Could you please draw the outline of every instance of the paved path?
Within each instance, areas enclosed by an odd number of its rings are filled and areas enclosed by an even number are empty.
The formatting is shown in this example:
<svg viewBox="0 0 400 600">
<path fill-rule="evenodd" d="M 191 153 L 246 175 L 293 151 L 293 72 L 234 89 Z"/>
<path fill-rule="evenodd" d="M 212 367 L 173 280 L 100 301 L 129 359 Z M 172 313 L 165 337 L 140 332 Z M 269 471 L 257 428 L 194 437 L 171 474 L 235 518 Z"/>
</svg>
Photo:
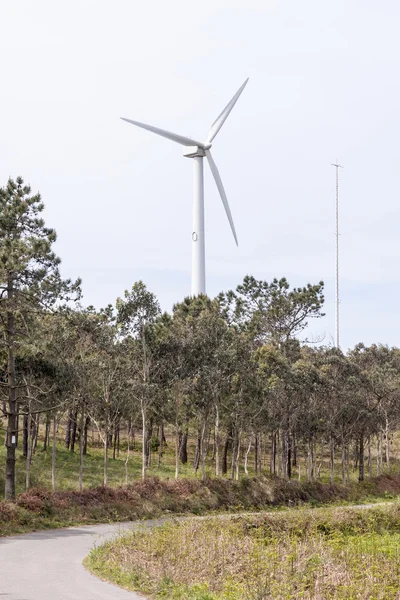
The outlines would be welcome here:
<svg viewBox="0 0 400 600">
<path fill-rule="evenodd" d="M 98 525 L 37 532 L 8 538 L 0 538 L 0 600 L 143 600 L 143 596 L 124 590 L 99 580 L 84 569 L 82 562 L 96 543 L 100 544 L 120 531 L 133 525 L 126 523 L 118 525 Z M 151 526 L 155 522 L 146 522 Z"/>
</svg>

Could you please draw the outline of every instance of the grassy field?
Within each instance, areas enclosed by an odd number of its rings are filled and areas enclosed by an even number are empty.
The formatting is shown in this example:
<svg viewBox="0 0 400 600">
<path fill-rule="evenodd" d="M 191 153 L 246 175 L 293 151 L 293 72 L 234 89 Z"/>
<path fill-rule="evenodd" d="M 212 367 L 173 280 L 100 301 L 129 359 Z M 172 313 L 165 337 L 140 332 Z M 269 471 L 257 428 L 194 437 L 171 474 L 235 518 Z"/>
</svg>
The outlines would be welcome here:
<svg viewBox="0 0 400 600">
<path fill-rule="evenodd" d="M 79 446 L 72 452 L 66 450 L 60 435 L 57 445 L 56 466 L 56 490 L 75 490 L 79 488 Z M 51 447 L 43 452 L 43 442 L 39 441 L 36 451 L 32 458 L 31 469 L 31 487 L 37 487 L 51 489 L 51 474 L 52 452 Z M 100 443 L 90 446 L 88 453 L 83 459 L 83 484 L 85 488 L 93 488 L 102 485 L 104 464 L 103 449 Z M 165 448 L 160 466 L 158 466 L 158 455 L 154 454 L 147 475 L 165 478 L 173 478 L 175 473 L 175 460 L 172 443 Z M 109 454 L 108 469 L 108 485 L 112 487 L 125 485 L 126 479 L 126 472 L 125 463 L 127 455 L 126 449 L 123 444 L 118 457 L 114 460 L 112 456 L 112 450 Z M 137 443 L 135 448 L 131 450 L 128 465 L 128 482 L 130 483 L 141 478 L 141 446 Z M 21 448 L 18 447 L 16 468 L 17 478 L 17 494 L 25 491 L 26 460 L 22 455 Z M 4 437 L 0 436 L 0 498 L 4 493 L 5 450 L 4 443 Z M 181 477 L 193 477 L 193 469 L 190 463 L 180 467 Z"/>
<path fill-rule="evenodd" d="M 316 600 L 339 599 L 343 600 L 362 599 L 387 600 L 400 598 L 400 504 L 365 509 L 341 508 L 293 509 L 280 513 L 228 518 L 212 518 L 169 523 L 151 530 L 128 533 L 94 550 L 87 560 L 88 567 L 97 575 L 132 590 L 139 590 L 156 598 L 180 600 L 267 600 L 312 599 Z"/>
</svg>

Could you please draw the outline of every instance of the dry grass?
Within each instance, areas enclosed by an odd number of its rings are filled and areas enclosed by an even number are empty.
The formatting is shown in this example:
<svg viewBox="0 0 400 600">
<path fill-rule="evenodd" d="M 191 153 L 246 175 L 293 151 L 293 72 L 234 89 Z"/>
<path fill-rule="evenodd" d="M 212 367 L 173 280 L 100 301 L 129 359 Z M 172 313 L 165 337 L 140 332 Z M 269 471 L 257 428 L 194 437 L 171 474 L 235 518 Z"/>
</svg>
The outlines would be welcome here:
<svg viewBox="0 0 400 600">
<path fill-rule="evenodd" d="M 318 600 L 335 599 L 367 599 L 386 600 L 400 598 L 400 507 L 395 505 L 365 510 L 355 509 L 334 509 L 296 510 L 273 515 L 238 517 L 227 519 L 212 518 L 167 524 L 150 531 L 129 533 L 94 551 L 89 559 L 93 571 L 129 589 L 139 589 L 157 598 L 205 600 L 283 600 L 297 598 Z"/>
</svg>

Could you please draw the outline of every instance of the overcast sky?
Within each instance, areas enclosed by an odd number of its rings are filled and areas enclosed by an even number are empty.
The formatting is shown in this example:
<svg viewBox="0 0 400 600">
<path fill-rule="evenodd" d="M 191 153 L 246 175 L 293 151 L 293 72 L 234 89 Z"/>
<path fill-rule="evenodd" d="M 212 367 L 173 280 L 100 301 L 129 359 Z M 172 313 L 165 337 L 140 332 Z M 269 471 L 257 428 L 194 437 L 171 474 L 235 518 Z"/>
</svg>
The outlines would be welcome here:
<svg viewBox="0 0 400 600">
<path fill-rule="evenodd" d="M 399 206 L 400 4 L 394 0 L 377 1 L 367 0 L 275 0 L 157 0 L 68 0 L 0 0 L 0 186 L 20 174 L 44 197 L 46 222 L 58 231 L 56 250 L 61 257 L 63 276 L 83 277 L 84 303 L 105 306 L 141 278 L 158 297 L 164 310 L 190 293 L 192 210 L 192 165 L 180 146 L 120 121 L 121 115 L 204 140 L 211 124 L 247 76 L 250 82 L 214 143 L 213 152 L 227 192 L 240 242 L 237 249 L 213 181 L 206 169 L 206 248 L 208 295 L 235 287 L 247 273 L 264 280 L 285 276 L 293 286 L 326 281 L 326 317 L 312 323 L 310 334 L 331 343 L 334 335 L 335 173 L 330 163 L 337 159 L 345 167 L 340 174 L 341 230 L 341 339 L 344 349 L 360 341 L 399 345 L 400 275 Z"/>
</svg>

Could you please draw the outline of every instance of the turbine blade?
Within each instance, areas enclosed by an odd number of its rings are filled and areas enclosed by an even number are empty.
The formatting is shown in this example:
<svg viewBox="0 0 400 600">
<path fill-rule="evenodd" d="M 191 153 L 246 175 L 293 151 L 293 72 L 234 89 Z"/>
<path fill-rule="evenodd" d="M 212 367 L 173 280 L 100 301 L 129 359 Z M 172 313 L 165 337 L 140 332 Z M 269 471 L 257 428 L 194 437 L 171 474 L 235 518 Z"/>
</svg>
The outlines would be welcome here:
<svg viewBox="0 0 400 600">
<path fill-rule="evenodd" d="M 232 110 L 244 89 L 249 79 L 248 77 L 239 89 L 221 113 L 212 125 L 208 136 L 207 143 L 211 143 L 218 133 Z"/>
<path fill-rule="evenodd" d="M 225 191 L 222 182 L 218 169 L 209 150 L 205 150 L 205 153 L 213 176 L 219 192 L 226 214 L 228 218 L 233 235 L 237 246 L 238 246 L 238 241 L 233 220 L 229 205 Z"/>
<path fill-rule="evenodd" d="M 202 149 L 204 145 L 203 143 L 181 135 L 146 124 L 121 117 L 122 120 L 149 131 L 168 139 L 178 143 L 185 146 L 198 146 Z"/>
</svg>

